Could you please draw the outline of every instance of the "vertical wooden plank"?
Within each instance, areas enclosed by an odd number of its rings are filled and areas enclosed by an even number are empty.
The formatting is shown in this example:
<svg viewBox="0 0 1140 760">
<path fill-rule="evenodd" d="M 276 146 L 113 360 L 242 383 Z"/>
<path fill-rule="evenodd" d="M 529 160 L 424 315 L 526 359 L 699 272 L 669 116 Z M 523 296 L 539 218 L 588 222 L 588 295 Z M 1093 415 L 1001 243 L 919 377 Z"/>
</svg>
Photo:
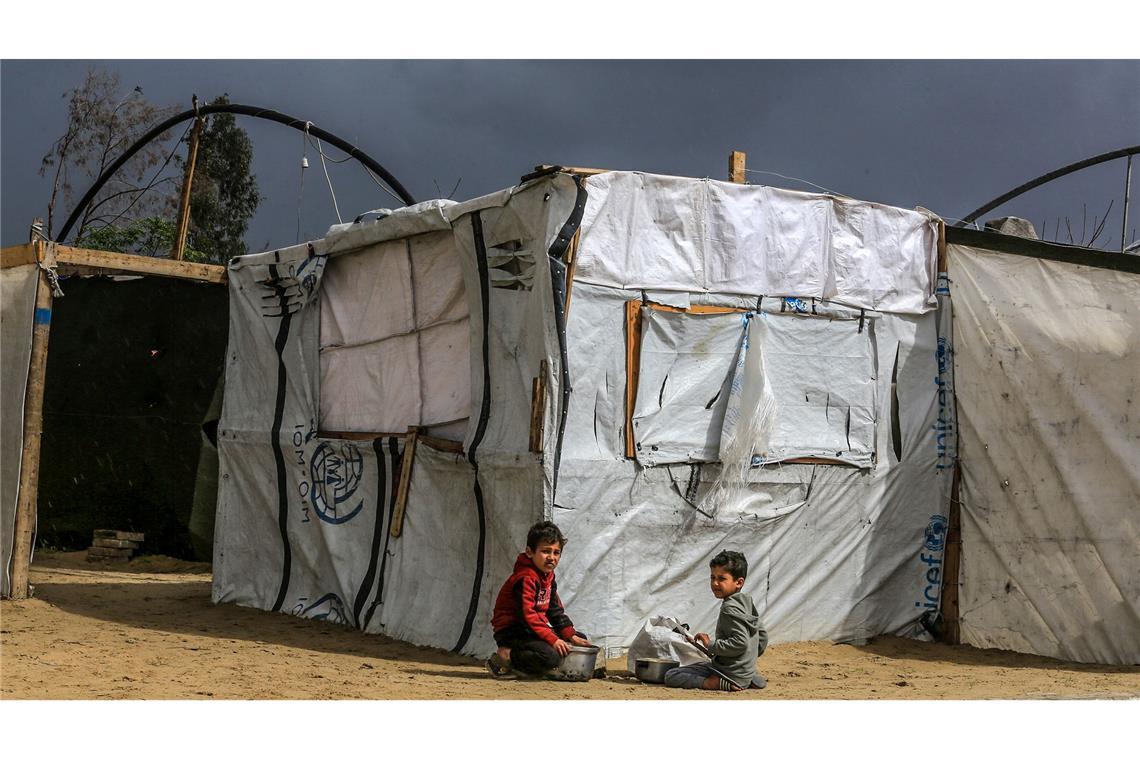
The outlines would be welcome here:
<svg viewBox="0 0 1140 760">
<path fill-rule="evenodd" d="M 566 281 L 566 296 L 563 313 L 564 313 L 564 320 L 568 317 L 572 288 L 576 266 L 576 261 L 581 229 L 579 228 L 575 233 L 568 246 L 565 256 L 565 262 L 567 266 Z"/>
<path fill-rule="evenodd" d="M 732 183 L 745 184 L 746 162 L 746 153 L 739 151 L 731 151 L 729 158 L 729 178 Z"/>
<path fill-rule="evenodd" d="M 638 300 L 626 301 L 626 366 L 627 374 L 625 420 L 625 454 L 627 458 L 634 458 L 635 452 L 633 417 L 639 380 L 639 374 L 641 339 L 641 310 L 642 302 Z"/>
<path fill-rule="evenodd" d="M 41 268 L 37 285 L 34 314 L 30 363 L 26 388 L 24 408 L 23 443 L 17 503 L 14 525 L 14 537 L 10 583 L 10 599 L 26 599 L 29 594 L 29 576 L 35 529 L 42 426 L 42 414 L 52 307 L 52 287 L 45 273 Z M 50 246 L 35 240 L 37 259 L 48 264 L 53 253 Z"/>
<path fill-rule="evenodd" d="M 405 445 L 401 463 L 401 472 L 397 490 L 390 530 L 390 534 L 393 538 L 397 538 L 401 535 L 403 522 L 410 485 L 412 470 L 418 435 L 418 427 L 409 427 L 405 440 Z"/>
<path fill-rule="evenodd" d="M 948 272 L 947 246 L 946 239 L 946 225 L 944 220 L 938 219 L 938 240 L 937 242 L 938 272 Z"/>
<path fill-rule="evenodd" d="M 544 429 L 546 398 L 548 364 L 545 359 L 541 361 L 539 375 L 532 380 L 532 401 L 529 448 L 530 452 L 542 452 L 544 441 Z"/>
<path fill-rule="evenodd" d="M 175 241 L 175 248 L 171 255 L 174 260 L 181 261 L 183 257 L 188 229 L 191 190 L 201 132 L 205 119 L 199 116 L 195 120 L 189 148 L 189 153 L 180 202 L 179 221 Z M 194 107 L 197 108 L 197 99 L 195 95 L 194 100 Z"/>
</svg>

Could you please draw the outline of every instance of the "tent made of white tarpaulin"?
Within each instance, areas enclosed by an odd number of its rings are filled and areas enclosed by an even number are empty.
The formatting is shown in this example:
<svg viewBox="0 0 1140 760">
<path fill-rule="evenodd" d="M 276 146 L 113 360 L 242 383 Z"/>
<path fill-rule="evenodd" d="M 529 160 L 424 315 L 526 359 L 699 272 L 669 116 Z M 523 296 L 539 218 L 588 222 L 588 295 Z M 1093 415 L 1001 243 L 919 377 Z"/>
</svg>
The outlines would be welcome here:
<svg viewBox="0 0 1140 760">
<path fill-rule="evenodd" d="M 479 655 L 491 650 L 491 606 L 533 521 L 554 518 L 570 538 L 558 572 L 560 593 L 574 621 L 611 652 L 626 647 L 650 614 L 672 614 L 707 629 L 716 613 L 707 587 L 707 562 L 719 549 L 740 549 L 751 563 L 748 585 L 772 640 L 860 640 L 882 632 L 925 637 L 938 607 L 955 441 L 938 421 L 953 415 L 947 338 L 936 291 L 939 220 L 934 215 L 825 195 L 631 172 L 578 176 L 554 171 L 466 203 L 432 201 L 332 229 L 321 241 L 236 259 L 230 266 L 231 325 L 225 397 L 219 430 L 220 480 L 215 542 L 214 599 L 332 620 L 423 644 Z M 720 438 L 731 375 L 747 331 L 775 405 L 768 434 L 742 475 L 718 488 Z"/>
</svg>

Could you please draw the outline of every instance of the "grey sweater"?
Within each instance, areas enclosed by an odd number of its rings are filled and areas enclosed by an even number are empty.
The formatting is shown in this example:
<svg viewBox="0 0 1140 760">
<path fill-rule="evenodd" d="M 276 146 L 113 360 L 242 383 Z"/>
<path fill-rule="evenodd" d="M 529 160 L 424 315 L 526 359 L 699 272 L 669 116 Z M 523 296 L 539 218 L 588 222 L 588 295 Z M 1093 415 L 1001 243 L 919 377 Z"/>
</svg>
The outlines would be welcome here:
<svg viewBox="0 0 1140 760">
<path fill-rule="evenodd" d="M 715 638 L 707 648 L 713 656 L 713 667 L 740 686 L 747 687 L 756 675 L 756 661 L 766 648 L 768 639 L 767 634 L 760 622 L 758 612 L 751 596 L 741 591 L 723 599 L 716 627 Z"/>
</svg>

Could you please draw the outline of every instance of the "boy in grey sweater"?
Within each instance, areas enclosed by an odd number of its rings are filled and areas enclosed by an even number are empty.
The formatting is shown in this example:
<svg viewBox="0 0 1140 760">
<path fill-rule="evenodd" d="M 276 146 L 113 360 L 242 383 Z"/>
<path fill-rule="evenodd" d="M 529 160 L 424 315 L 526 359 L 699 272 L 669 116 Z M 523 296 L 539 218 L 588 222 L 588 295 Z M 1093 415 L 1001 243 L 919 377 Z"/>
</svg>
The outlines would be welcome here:
<svg viewBox="0 0 1140 760">
<path fill-rule="evenodd" d="M 706 633 L 699 633 L 694 637 L 712 656 L 711 662 L 674 668 L 665 673 L 665 686 L 680 688 L 699 688 L 708 690 L 739 691 L 752 687 L 763 688 L 767 682 L 756 671 L 756 660 L 767 646 L 767 634 L 760 622 L 756 607 L 751 597 L 742 591 L 747 571 L 747 560 L 740 552 L 722 551 L 710 561 L 710 582 L 712 593 L 722 602 L 713 640 Z"/>
</svg>

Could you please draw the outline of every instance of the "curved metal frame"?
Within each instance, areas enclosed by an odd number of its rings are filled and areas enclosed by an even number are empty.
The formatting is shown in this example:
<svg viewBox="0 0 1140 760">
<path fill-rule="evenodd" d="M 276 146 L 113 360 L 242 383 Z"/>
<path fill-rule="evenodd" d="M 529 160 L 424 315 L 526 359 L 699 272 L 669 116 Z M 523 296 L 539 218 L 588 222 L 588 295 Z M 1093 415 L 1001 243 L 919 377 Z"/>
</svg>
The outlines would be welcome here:
<svg viewBox="0 0 1140 760">
<path fill-rule="evenodd" d="M 973 222 L 979 217 L 1000 206 L 1006 202 L 1026 192 L 1050 181 L 1082 169 L 1112 160 L 1122 158 L 1140 153 L 1140 144 L 1102 154 L 1069 165 L 1055 170 L 1023 184 L 977 209 L 955 224 L 954 227 L 964 227 Z"/>
<path fill-rule="evenodd" d="M 129 148 L 98 177 L 79 202 L 64 224 L 57 238 L 57 242 L 63 242 L 81 213 L 88 206 L 105 183 L 136 153 L 146 144 L 179 123 L 198 117 L 218 113 L 229 113 L 265 119 L 311 134 L 316 138 L 327 142 L 363 164 L 382 179 L 408 206 L 417 202 L 396 178 L 375 160 L 356 147 L 338 137 L 315 126 L 310 122 L 292 117 L 270 109 L 238 104 L 215 104 L 185 111 L 170 118 L 150 130 Z"/>
</svg>

